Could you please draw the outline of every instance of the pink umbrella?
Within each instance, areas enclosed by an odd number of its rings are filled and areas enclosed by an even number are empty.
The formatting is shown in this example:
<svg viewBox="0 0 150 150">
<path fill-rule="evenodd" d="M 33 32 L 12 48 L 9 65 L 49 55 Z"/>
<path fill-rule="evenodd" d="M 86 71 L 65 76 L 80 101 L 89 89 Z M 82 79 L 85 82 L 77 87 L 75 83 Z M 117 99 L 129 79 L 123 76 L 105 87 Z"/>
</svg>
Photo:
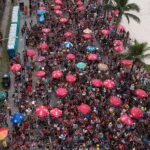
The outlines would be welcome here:
<svg viewBox="0 0 150 150">
<path fill-rule="evenodd" d="M 98 58 L 99 57 L 95 54 L 89 54 L 88 56 L 88 60 L 97 60 Z"/>
<path fill-rule="evenodd" d="M 63 23 L 65 23 L 69 20 L 66 18 L 60 18 L 60 22 Z"/>
<path fill-rule="evenodd" d="M 71 37 L 72 35 L 72 33 L 71 32 L 67 32 L 63 35 L 67 38 L 67 37 Z"/>
<path fill-rule="evenodd" d="M 44 71 L 37 71 L 36 74 L 37 77 L 44 77 L 46 74 L 46 72 Z"/>
<path fill-rule="evenodd" d="M 43 28 L 42 31 L 44 33 L 49 33 L 50 31 L 51 30 L 47 28 Z"/>
<path fill-rule="evenodd" d="M 62 72 L 57 70 L 52 72 L 52 77 L 54 78 L 58 78 L 62 77 Z"/>
<path fill-rule="evenodd" d="M 86 9 L 82 6 L 81 6 L 76 9 L 79 11 L 84 11 Z"/>
<path fill-rule="evenodd" d="M 136 119 L 139 119 L 143 117 L 143 112 L 140 108 L 134 107 L 130 110 L 130 114 Z"/>
<path fill-rule="evenodd" d="M 120 62 L 125 66 L 131 66 L 132 65 L 132 61 L 131 60 L 127 60 L 125 59 Z"/>
<path fill-rule="evenodd" d="M 112 10 L 112 12 L 111 10 L 112 14 L 117 15 L 119 14 L 119 11 L 117 10 Z"/>
<path fill-rule="evenodd" d="M 107 30 L 103 29 L 102 31 L 101 29 L 101 33 L 104 35 L 108 35 L 109 34 L 109 30 Z"/>
<path fill-rule="evenodd" d="M 45 60 L 45 57 L 43 56 L 39 56 L 34 60 L 37 62 L 41 62 Z"/>
<path fill-rule="evenodd" d="M 21 67 L 21 65 L 19 64 L 13 64 L 10 69 L 11 71 L 16 72 L 20 71 Z"/>
<path fill-rule="evenodd" d="M 58 10 L 55 10 L 55 13 L 58 15 L 62 15 L 63 14 L 62 11 Z"/>
<path fill-rule="evenodd" d="M 50 110 L 50 115 L 56 118 L 60 117 L 61 115 L 62 117 L 62 111 L 61 110 L 57 108 L 52 108 L 54 109 Z"/>
<path fill-rule="evenodd" d="M 103 84 L 106 88 L 111 89 L 115 87 L 115 85 L 114 81 L 108 79 L 104 81 Z"/>
<path fill-rule="evenodd" d="M 54 8 L 54 10 L 58 10 L 62 8 L 61 7 L 60 5 L 55 5 Z"/>
<path fill-rule="evenodd" d="M 63 4 L 61 0 L 55 0 L 55 3 L 59 5 L 62 5 Z"/>
<path fill-rule="evenodd" d="M 67 75 L 66 78 L 67 81 L 71 83 L 74 83 L 76 81 L 76 77 L 72 75 Z"/>
<path fill-rule="evenodd" d="M 67 58 L 71 60 L 74 60 L 75 59 L 75 55 L 70 53 L 71 54 L 67 54 Z"/>
<path fill-rule="evenodd" d="M 48 45 L 45 43 L 41 43 L 43 44 L 40 44 L 39 48 L 42 50 L 48 49 Z"/>
<path fill-rule="evenodd" d="M 114 40 L 113 42 L 115 46 L 119 46 L 123 45 L 122 41 L 118 40 Z"/>
<path fill-rule="evenodd" d="M 114 106 L 120 106 L 122 103 L 121 99 L 115 96 L 111 96 L 109 99 L 110 103 Z"/>
<path fill-rule="evenodd" d="M 41 8 L 40 6 L 38 10 L 45 10 L 47 9 L 43 6 L 41 6 Z"/>
<path fill-rule="evenodd" d="M 56 92 L 57 96 L 61 97 L 65 97 L 66 96 L 68 92 L 67 89 L 63 88 L 57 88 Z"/>
<path fill-rule="evenodd" d="M 86 104 L 80 104 L 82 105 L 78 106 L 78 111 L 79 111 L 84 114 L 88 114 L 91 110 L 90 106 Z"/>
<path fill-rule="evenodd" d="M 79 0 L 77 3 L 78 6 L 82 6 L 84 3 L 83 2 Z"/>
<path fill-rule="evenodd" d="M 127 125 L 132 125 L 133 123 L 132 119 L 127 115 L 121 115 L 120 119 L 121 121 L 122 122 L 126 124 Z"/>
<path fill-rule="evenodd" d="M 27 50 L 27 56 L 32 57 L 36 55 L 36 52 L 33 50 Z"/>
<path fill-rule="evenodd" d="M 121 31 L 125 30 L 125 27 L 121 25 L 120 26 L 119 24 L 118 29 Z"/>
<path fill-rule="evenodd" d="M 103 85 L 102 81 L 98 79 L 94 79 L 93 81 L 92 79 L 92 85 L 98 88 L 99 88 Z"/>
<path fill-rule="evenodd" d="M 115 46 L 114 49 L 115 52 L 120 53 L 124 50 L 123 46 Z"/>
<path fill-rule="evenodd" d="M 90 34 L 83 34 L 83 37 L 86 39 L 92 39 L 92 35 Z"/>
<path fill-rule="evenodd" d="M 36 115 L 37 113 L 38 117 L 42 117 L 40 118 L 47 116 L 48 112 L 48 110 L 46 106 L 40 106 L 36 108 Z"/>
<path fill-rule="evenodd" d="M 135 91 L 135 95 L 141 98 L 146 98 L 147 97 L 147 93 L 143 90 L 142 89 L 138 89 L 136 90 Z"/>
</svg>

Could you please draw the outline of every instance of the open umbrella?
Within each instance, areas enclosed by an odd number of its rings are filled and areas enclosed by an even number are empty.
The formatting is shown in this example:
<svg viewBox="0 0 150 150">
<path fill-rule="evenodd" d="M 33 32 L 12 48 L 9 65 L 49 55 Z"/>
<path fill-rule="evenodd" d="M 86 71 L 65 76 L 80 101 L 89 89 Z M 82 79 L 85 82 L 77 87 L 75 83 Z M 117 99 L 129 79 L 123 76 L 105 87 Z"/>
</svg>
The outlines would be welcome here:
<svg viewBox="0 0 150 150">
<path fill-rule="evenodd" d="M 42 15 L 46 13 L 46 11 L 44 10 L 37 10 L 37 14 L 40 15 Z"/>
<path fill-rule="evenodd" d="M 61 0 L 55 0 L 55 3 L 59 5 L 62 5 L 63 4 Z"/>
<path fill-rule="evenodd" d="M 130 110 L 130 114 L 136 119 L 139 119 L 143 117 L 143 112 L 140 108 L 136 107 L 134 107 Z"/>
<path fill-rule="evenodd" d="M 27 50 L 27 56 L 32 57 L 36 55 L 36 52 L 33 50 Z"/>
<path fill-rule="evenodd" d="M 104 71 L 108 70 L 108 66 L 106 64 L 100 63 L 99 62 L 98 67 L 100 70 L 104 70 Z"/>
<path fill-rule="evenodd" d="M 74 45 L 70 42 L 64 42 L 64 45 L 63 43 L 64 47 L 68 48 L 72 48 L 73 46 Z"/>
<path fill-rule="evenodd" d="M 42 31 L 44 33 L 49 33 L 50 31 L 50 29 L 48 28 L 43 28 Z"/>
<path fill-rule="evenodd" d="M 103 85 L 102 81 L 98 79 L 94 79 L 93 81 L 92 79 L 92 85 L 98 88 L 99 88 Z"/>
<path fill-rule="evenodd" d="M 112 10 L 112 12 L 111 10 L 112 14 L 117 15 L 119 14 L 119 11 L 117 10 Z"/>
<path fill-rule="evenodd" d="M 72 35 L 72 33 L 71 32 L 67 32 L 63 35 L 67 38 L 67 37 L 71 37 Z"/>
<path fill-rule="evenodd" d="M 82 6 L 84 3 L 83 2 L 79 0 L 76 4 L 79 6 Z"/>
<path fill-rule="evenodd" d="M 55 10 L 55 13 L 58 15 L 62 15 L 63 14 L 61 10 Z"/>
<path fill-rule="evenodd" d="M 47 9 L 43 6 L 42 6 L 37 9 L 39 10 L 45 10 Z"/>
<path fill-rule="evenodd" d="M 46 74 L 46 72 L 44 71 L 37 71 L 36 74 L 37 77 L 44 77 Z"/>
<path fill-rule="evenodd" d="M 82 6 L 80 6 L 76 9 L 79 11 L 84 11 L 86 9 Z"/>
<path fill-rule="evenodd" d="M 121 121 L 122 122 L 126 124 L 127 125 L 132 125 L 133 123 L 132 119 L 127 115 L 121 115 L 120 119 Z"/>
<path fill-rule="evenodd" d="M 52 108 L 54 109 L 50 110 L 50 115 L 56 118 L 60 117 L 61 115 L 62 117 L 62 111 L 61 110 L 57 108 Z"/>
<path fill-rule="evenodd" d="M 72 75 L 67 75 L 66 77 L 66 81 L 71 82 L 69 83 L 74 83 L 76 81 L 76 77 Z"/>
<path fill-rule="evenodd" d="M 45 43 L 41 43 L 43 44 L 40 44 L 39 48 L 42 50 L 48 49 L 49 46 Z"/>
<path fill-rule="evenodd" d="M 86 34 L 91 34 L 93 32 L 88 28 L 86 28 L 86 29 L 82 31 Z"/>
<path fill-rule="evenodd" d="M 88 56 L 88 60 L 89 60 L 93 61 L 98 59 L 98 58 L 97 54 L 89 54 Z"/>
<path fill-rule="evenodd" d="M 123 45 L 122 41 L 118 40 L 114 40 L 114 42 L 113 40 L 114 46 L 119 46 Z"/>
<path fill-rule="evenodd" d="M 10 69 L 11 71 L 16 72 L 20 71 L 21 67 L 21 65 L 19 64 L 13 64 Z"/>
<path fill-rule="evenodd" d="M 70 53 L 71 54 L 67 54 L 67 59 L 72 60 L 76 59 L 75 58 L 75 55 Z"/>
<path fill-rule="evenodd" d="M 109 34 L 109 30 L 104 29 L 100 31 L 102 32 L 101 33 L 104 35 L 108 35 Z"/>
<path fill-rule="evenodd" d="M 61 7 L 60 5 L 55 5 L 54 8 L 54 10 L 58 10 L 62 8 Z"/>
<path fill-rule="evenodd" d="M 125 66 L 131 66 L 132 65 L 132 61 L 131 60 L 127 60 L 125 59 L 120 62 Z"/>
<path fill-rule="evenodd" d="M 91 110 L 90 106 L 86 104 L 80 104 L 82 105 L 78 106 L 78 111 L 84 114 L 88 114 Z"/>
<path fill-rule="evenodd" d="M 0 141 L 5 139 L 7 137 L 8 133 L 8 129 L 6 128 L 0 128 Z"/>
<path fill-rule="evenodd" d="M 108 79 L 104 81 L 103 84 L 106 88 L 111 89 L 115 87 L 115 85 L 114 81 Z"/>
<path fill-rule="evenodd" d="M 140 89 L 136 89 L 135 91 L 135 95 L 141 98 L 146 98 L 147 96 L 147 94 L 144 90 Z"/>
<path fill-rule="evenodd" d="M 90 52 L 93 52 L 97 49 L 93 46 L 88 46 L 87 45 L 86 50 Z"/>
<path fill-rule="evenodd" d="M 42 15 L 38 18 L 38 22 L 42 22 L 46 20 L 45 19 L 43 15 Z"/>
<path fill-rule="evenodd" d="M 23 121 L 24 117 L 22 113 L 16 112 L 18 113 L 16 113 L 12 116 L 10 120 L 13 124 L 17 124 Z"/>
<path fill-rule="evenodd" d="M 77 68 L 82 69 L 83 69 L 87 66 L 86 65 L 84 62 L 80 62 L 76 64 Z"/>
<path fill-rule="evenodd" d="M 92 35 L 90 34 L 83 34 L 83 37 L 86 39 L 92 39 Z"/>
<path fill-rule="evenodd" d="M 120 98 L 115 96 L 111 96 L 109 99 L 110 103 L 114 106 L 119 106 L 123 103 L 122 102 Z"/>
<path fill-rule="evenodd" d="M 53 78 L 57 78 L 57 79 L 61 77 L 62 77 L 62 72 L 58 70 L 52 72 L 52 76 Z"/>
<path fill-rule="evenodd" d="M 45 57 L 43 56 L 39 56 L 34 60 L 37 62 L 41 62 L 45 60 Z"/>
<path fill-rule="evenodd" d="M 115 52 L 120 53 L 124 50 L 123 46 L 115 46 L 114 49 Z"/>
<path fill-rule="evenodd" d="M 1 91 L 0 94 L 0 101 L 4 101 L 6 99 L 7 95 L 5 91 Z"/>
<path fill-rule="evenodd" d="M 60 97 L 65 97 L 66 96 L 68 92 L 67 89 L 63 88 L 57 88 L 56 91 L 56 95 Z"/>
<path fill-rule="evenodd" d="M 37 116 L 42 118 L 43 117 L 47 116 L 48 112 L 48 110 L 46 106 L 40 106 L 36 108 L 36 112 Z"/>
<path fill-rule="evenodd" d="M 69 20 L 66 18 L 60 18 L 60 22 L 63 23 L 65 23 Z"/>
<path fill-rule="evenodd" d="M 118 29 L 121 31 L 125 30 L 125 27 L 121 25 L 120 26 L 119 24 Z"/>
</svg>

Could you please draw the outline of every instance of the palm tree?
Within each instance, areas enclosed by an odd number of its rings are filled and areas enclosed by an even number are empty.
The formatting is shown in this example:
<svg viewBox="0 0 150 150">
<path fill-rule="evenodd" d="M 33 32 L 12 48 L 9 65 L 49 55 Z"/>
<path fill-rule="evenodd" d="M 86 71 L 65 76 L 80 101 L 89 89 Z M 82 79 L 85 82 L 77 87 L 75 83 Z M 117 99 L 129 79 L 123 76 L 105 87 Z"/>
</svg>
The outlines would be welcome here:
<svg viewBox="0 0 150 150">
<path fill-rule="evenodd" d="M 130 74 L 132 73 L 133 69 L 134 66 L 136 62 L 138 62 L 143 65 L 143 66 L 147 68 L 149 66 L 143 62 L 143 59 L 150 56 L 150 52 L 148 55 L 147 52 L 149 49 L 150 51 L 150 47 L 148 47 L 148 43 L 144 42 L 143 43 L 139 43 L 139 42 L 135 40 L 133 45 L 130 45 L 129 47 L 129 51 L 126 53 L 122 54 L 123 57 L 128 59 L 133 60 L 132 65 L 130 72 Z"/>
<path fill-rule="evenodd" d="M 129 0 L 111 0 L 109 3 L 104 6 L 104 9 L 107 10 L 119 10 L 118 19 L 117 17 L 116 26 L 116 31 L 117 29 L 117 28 L 122 19 L 123 16 L 125 16 L 128 22 L 129 24 L 130 22 L 130 18 L 134 20 L 138 23 L 140 23 L 140 18 L 135 15 L 129 12 L 132 11 L 139 12 L 140 10 L 139 6 L 135 3 L 129 3 Z"/>
</svg>

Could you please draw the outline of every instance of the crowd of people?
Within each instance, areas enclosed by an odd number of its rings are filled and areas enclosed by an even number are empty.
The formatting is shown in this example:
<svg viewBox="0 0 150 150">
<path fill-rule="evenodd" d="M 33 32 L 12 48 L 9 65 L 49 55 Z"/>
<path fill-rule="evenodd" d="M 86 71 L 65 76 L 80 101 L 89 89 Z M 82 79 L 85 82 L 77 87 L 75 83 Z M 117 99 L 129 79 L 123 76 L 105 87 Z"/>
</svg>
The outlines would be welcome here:
<svg viewBox="0 0 150 150">
<path fill-rule="evenodd" d="M 110 13 L 109 17 L 103 19 L 104 15 L 101 4 L 90 0 L 87 4 L 83 1 L 63 1 L 59 0 L 47 2 L 38 2 L 35 0 L 30 2 L 30 6 L 31 12 L 37 11 L 40 6 L 42 10 L 46 9 L 45 13 L 37 16 L 37 20 L 42 15 L 44 15 L 44 20 L 34 24 L 26 21 L 21 30 L 23 36 L 25 36 L 27 49 L 23 51 L 22 57 L 18 52 L 16 58 L 10 59 L 10 68 L 15 64 L 21 64 L 21 69 L 14 73 L 15 82 L 13 83 L 15 91 L 13 95 L 9 95 L 9 99 L 13 102 L 14 106 L 19 113 L 23 114 L 23 120 L 18 123 L 13 122 L 13 126 L 9 133 L 7 139 L 7 149 L 9 145 L 13 149 L 26 149 L 41 150 L 45 149 L 62 150 L 146 150 L 150 149 L 150 98 L 148 95 L 149 89 L 145 90 L 147 96 L 136 95 L 135 91 L 147 85 L 148 81 L 149 75 L 139 63 L 135 65 L 131 74 L 131 64 L 126 66 L 122 62 L 123 58 L 114 49 L 114 40 L 120 40 L 124 49 L 130 44 L 130 40 L 129 33 L 124 30 L 120 30 L 114 31 L 114 26 L 117 15 Z M 131 114 L 130 110 L 135 107 L 140 109 L 143 114 L 140 118 L 136 118 Z M 117 105 L 110 101 L 111 97 L 117 98 L 122 101 Z M 9 102 L 7 104 L 10 118 L 13 116 Z M 129 121 L 128 123 L 124 122 L 120 117 L 124 115 Z M 53 108 L 57 108 L 58 113 L 52 114 Z M 101 30 L 107 30 L 110 34 L 105 33 Z M 38 110 L 38 106 L 43 106 Z"/>
</svg>

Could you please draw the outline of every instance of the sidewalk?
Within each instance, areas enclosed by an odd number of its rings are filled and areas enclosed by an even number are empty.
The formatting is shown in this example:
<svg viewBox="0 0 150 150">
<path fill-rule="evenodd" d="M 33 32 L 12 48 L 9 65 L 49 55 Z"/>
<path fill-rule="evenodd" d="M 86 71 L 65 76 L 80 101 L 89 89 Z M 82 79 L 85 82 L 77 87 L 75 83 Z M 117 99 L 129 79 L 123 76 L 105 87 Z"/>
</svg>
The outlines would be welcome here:
<svg viewBox="0 0 150 150">
<path fill-rule="evenodd" d="M 11 5 L 12 5 L 10 0 L 6 0 L 5 8 L 4 11 L 1 23 L 0 27 L 0 31 L 3 33 L 3 37 L 5 37 L 7 33 L 7 29 L 9 17 Z M 2 55 L 3 47 L 0 47 L 0 55 Z"/>
</svg>

